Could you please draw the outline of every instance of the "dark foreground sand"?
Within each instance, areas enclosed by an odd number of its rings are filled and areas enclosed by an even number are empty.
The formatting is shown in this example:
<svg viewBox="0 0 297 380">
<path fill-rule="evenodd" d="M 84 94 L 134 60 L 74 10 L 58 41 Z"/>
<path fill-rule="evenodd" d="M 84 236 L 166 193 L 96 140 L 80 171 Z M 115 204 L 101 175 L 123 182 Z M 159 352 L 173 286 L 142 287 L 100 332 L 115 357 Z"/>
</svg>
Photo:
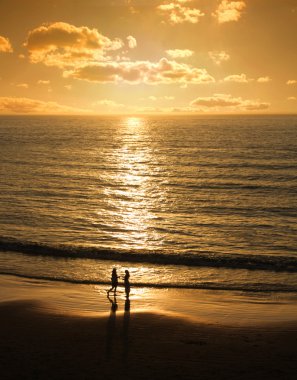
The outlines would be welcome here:
<svg viewBox="0 0 297 380">
<path fill-rule="evenodd" d="M 47 312 L 43 305 L 33 302 L 18 301 L 0 304 L 1 328 L 1 379 L 152 379 L 247 379 L 251 380 L 262 379 L 296 379 L 297 367 L 297 325 L 245 327 L 224 327 L 216 325 L 199 324 L 169 316 L 145 313 L 113 313 L 99 317 L 55 314 Z"/>
</svg>

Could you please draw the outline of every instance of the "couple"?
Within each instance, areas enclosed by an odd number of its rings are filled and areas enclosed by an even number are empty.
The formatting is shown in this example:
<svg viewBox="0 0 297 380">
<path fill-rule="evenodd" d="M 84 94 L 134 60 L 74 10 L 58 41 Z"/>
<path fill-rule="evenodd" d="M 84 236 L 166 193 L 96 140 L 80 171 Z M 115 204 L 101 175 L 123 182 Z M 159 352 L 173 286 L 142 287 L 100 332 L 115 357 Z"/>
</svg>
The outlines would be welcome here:
<svg viewBox="0 0 297 380">
<path fill-rule="evenodd" d="M 107 291 L 108 295 L 111 291 L 114 291 L 115 294 L 117 289 L 118 283 L 118 278 L 120 278 L 121 277 L 117 275 L 117 271 L 116 268 L 113 268 L 111 278 L 111 284 L 112 284 L 111 288 Z M 126 297 L 129 298 L 130 288 L 130 284 L 129 279 L 130 275 L 128 270 L 125 270 L 124 283 Z"/>
</svg>

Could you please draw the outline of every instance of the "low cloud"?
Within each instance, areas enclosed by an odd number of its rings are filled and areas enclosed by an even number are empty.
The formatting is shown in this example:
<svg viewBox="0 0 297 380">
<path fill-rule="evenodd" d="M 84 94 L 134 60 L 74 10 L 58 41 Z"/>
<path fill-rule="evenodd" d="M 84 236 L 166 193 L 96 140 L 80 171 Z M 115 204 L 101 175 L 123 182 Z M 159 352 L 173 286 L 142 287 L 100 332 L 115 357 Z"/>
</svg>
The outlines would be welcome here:
<svg viewBox="0 0 297 380">
<path fill-rule="evenodd" d="M 130 49 L 133 49 L 137 47 L 137 42 L 136 38 L 132 36 L 128 36 L 127 38 L 128 42 L 128 45 Z"/>
<path fill-rule="evenodd" d="M 205 14 L 196 8 L 190 8 L 184 4 L 191 1 L 187 1 L 178 0 L 173 0 L 170 2 L 161 4 L 157 8 L 158 11 L 165 16 L 168 22 L 173 25 L 177 24 L 188 23 L 194 23 L 192 24 L 198 23 L 199 19 L 205 15 Z"/>
<path fill-rule="evenodd" d="M 192 106 L 199 106 L 211 108 L 216 107 L 223 107 L 238 106 L 242 103 L 240 98 L 232 98 L 231 95 L 221 94 L 216 94 L 210 97 L 199 97 L 194 100 L 189 104 Z"/>
<path fill-rule="evenodd" d="M 141 83 L 152 84 L 170 84 L 174 83 L 187 84 L 192 84 L 211 83 L 215 82 L 214 78 L 208 74 L 206 70 L 193 67 L 193 66 L 168 60 L 166 58 L 162 58 L 159 62 L 154 63 L 149 61 L 121 62 L 104 62 L 82 66 L 65 72 L 63 76 L 67 77 L 101 83 L 118 83 L 123 82 L 131 84 L 137 84 Z"/>
<path fill-rule="evenodd" d="M 16 87 L 28 89 L 29 87 L 30 86 L 26 83 L 20 83 L 15 85 L 17 86 Z"/>
<path fill-rule="evenodd" d="M 286 100 L 293 101 L 297 100 L 297 98 L 293 96 L 291 96 L 287 98 L 288 99 Z"/>
<path fill-rule="evenodd" d="M 207 97 L 199 97 L 194 100 L 190 103 L 191 107 L 197 108 L 201 110 L 214 109 L 218 111 L 225 109 L 227 109 L 230 111 L 245 111 L 264 110 L 269 108 L 269 103 L 261 102 L 257 100 L 245 100 L 240 97 L 233 97 L 229 94 L 214 94 L 213 96 Z"/>
<path fill-rule="evenodd" d="M 297 80 L 289 80 L 285 83 L 288 85 L 292 85 L 297 84 Z"/>
<path fill-rule="evenodd" d="M 103 106 L 113 108 L 119 108 L 124 107 L 124 105 L 116 102 L 112 100 L 108 99 L 104 99 L 99 101 L 98 101 L 94 103 L 93 102 L 93 106 Z"/>
<path fill-rule="evenodd" d="M 126 4 L 131 14 L 135 14 L 140 12 L 133 6 L 132 1 L 133 0 L 126 0 Z"/>
<path fill-rule="evenodd" d="M 152 101 L 161 101 L 166 100 L 166 101 L 170 100 L 174 100 L 176 98 L 173 96 L 163 96 L 159 97 L 153 96 L 149 96 L 148 99 Z"/>
<path fill-rule="evenodd" d="M 12 46 L 8 38 L 1 36 L 0 37 L 0 52 L 8 53 L 12 53 L 13 51 L 13 50 Z"/>
<path fill-rule="evenodd" d="M 226 82 L 232 82 L 243 83 L 247 83 L 253 80 L 254 79 L 247 78 L 246 74 L 245 74 L 241 73 L 243 74 L 238 74 L 230 75 L 224 78 L 223 81 Z"/>
<path fill-rule="evenodd" d="M 25 45 L 28 49 L 31 62 L 36 63 L 40 62 L 48 66 L 55 66 L 64 70 L 63 76 L 100 83 L 123 83 L 136 84 L 140 83 L 153 84 L 163 84 L 178 83 L 182 85 L 215 82 L 214 78 L 204 69 L 196 68 L 192 66 L 163 58 L 157 62 L 145 61 L 130 61 L 129 58 L 123 56 L 123 52 L 117 52 L 115 57 L 107 56 L 113 51 L 121 49 L 124 45 L 120 39 L 112 40 L 101 34 L 95 29 L 90 29 L 84 26 L 78 27 L 62 22 L 58 22 L 39 27 L 29 32 Z M 191 56 L 193 51 L 177 49 L 168 51 L 170 56 L 181 57 Z M 127 39 L 130 48 L 135 48 L 138 42 L 131 34 Z"/>
<path fill-rule="evenodd" d="M 222 80 L 222 82 L 229 82 L 244 83 L 248 83 L 254 81 L 254 79 L 252 78 L 248 78 L 246 74 L 243 73 L 239 74 L 229 75 Z M 266 77 L 260 77 L 255 80 L 259 83 L 267 83 L 271 81 L 271 78 L 268 76 L 264 76 Z"/>
<path fill-rule="evenodd" d="M 264 76 L 266 77 L 259 77 L 257 80 L 258 83 L 267 83 L 271 81 L 271 78 L 268 76 Z"/>
<path fill-rule="evenodd" d="M 238 1 L 222 0 L 217 9 L 213 14 L 213 15 L 217 20 L 220 24 L 233 21 L 238 21 L 241 17 L 242 13 L 246 6 L 246 5 L 245 1 Z"/>
<path fill-rule="evenodd" d="M 209 56 L 216 65 L 220 65 L 222 62 L 227 61 L 230 59 L 230 55 L 224 51 L 211 51 L 207 54 L 209 54 Z"/>
<path fill-rule="evenodd" d="M 249 101 L 245 101 L 245 104 L 243 105 L 244 109 L 253 111 L 264 110 L 268 109 L 270 106 L 270 104 L 268 103 L 264 103 Z"/>
<path fill-rule="evenodd" d="M 31 62 L 36 63 L 41 62 L 49 66 L 57 66 L 59 67 L 72 66 L 96 60 L 106 60 L 106 52 L 121 49 L 124 45 L 123 41 L 119 39 L 112 40 L 105 36 L 99 33 L 97 29 L 91 29 L 85 26 L 78 27 L 64 22 L 56 22 L 48 25 L 43 25 L 29 32 L 25 45 L 28 49 Z"/>
<path fill-rule="evenodd" d="M 74 108 L 72 107 L 61 105 L 55 102 L 46 102 L 39 100 L 27 98 L 5 97 L 0 97 L 0 112 L 5 113 L 30 114 L 62 114 L 85 113 L 89 111 L 87 110 Z"/>
<path fill-rule="evenodd" d="M 166 54 L 169 56 L 174 59 L 182 58 L 186 58 L 191 57 L 194 53 L 194 51 L 187 49 L 173 49 L 171 50 L 166 50 Z"/>
<path fill-rule="evenodd" d="M 38 80 L 37 84 L 42 85 L 49 85 L 50 83 L 50 81 L 48 80 Z"/>
</svg>

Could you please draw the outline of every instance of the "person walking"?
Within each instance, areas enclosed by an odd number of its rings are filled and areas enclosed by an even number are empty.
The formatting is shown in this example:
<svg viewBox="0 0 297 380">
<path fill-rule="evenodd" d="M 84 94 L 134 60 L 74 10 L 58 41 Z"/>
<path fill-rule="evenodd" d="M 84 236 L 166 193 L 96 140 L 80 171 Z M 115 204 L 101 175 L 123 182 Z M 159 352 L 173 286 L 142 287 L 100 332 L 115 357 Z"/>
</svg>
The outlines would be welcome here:
<svg viewBox="0 0 297 380">
<path fill-rule="evenodd" d="M 128 270 L 125 270 L 124 283 L 126 298 L 129 299 L 130 289 L 130 284 L 129 277 L 130 279 L 130 274 Z"/>
<path fill-rule="evenodd" d="M 112 291 L 114 291 L 115 294 L 117 289 L 118 284 L 118 280 L 119 276 L 118 277 L 116 268 L 113 268 L 111 278 L 111 285 L 112 285 L 110 289 L 109 289 L 107 293 L 109 294 Z"/>
</svg>

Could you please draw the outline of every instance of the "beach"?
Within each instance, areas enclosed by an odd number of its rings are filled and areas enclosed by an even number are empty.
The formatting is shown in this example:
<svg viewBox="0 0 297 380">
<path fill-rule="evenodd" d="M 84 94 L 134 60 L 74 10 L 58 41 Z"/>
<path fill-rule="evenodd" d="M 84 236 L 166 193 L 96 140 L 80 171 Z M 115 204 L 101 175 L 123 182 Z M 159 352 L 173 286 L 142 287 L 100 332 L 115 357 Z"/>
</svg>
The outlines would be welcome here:
<svg viewBox="0 0 297 380">
<path fill-rule="evenodd" d="M 129 305 L 120 290 L 115 307 L 113 294 L 109 301 L 103 291 L 98 293 L 97 306 L 99 311 L 84 304 L 84 298 L 92 296 L 93 290 L 89 287 L 71 285 L 71 292 L 68 285 L 53 282 L 49 284 L 26 283 L 32 290 L 21 293 L 20 288 L 25 289 L 25 281 L 17 278 L 1 276 L 4 291 L 1 295 L 1 357 L 2 361 L 1 378 L 6 379 L 109 379 L 117 377 L 128 379 L 289 379 L 295 378 L 297 366 L 296 344 L 297 338 L 297 323 L 293 316 L 296 305 L 283 303 L 280 309 L 284 311 L 265 322 L 265 313 L 256 320 L 252 318 L 240 318 L 240 305 L 246 308 L 246 315 L 253 315 L 243 301 L 234 306 L 234 320 L 221 311 L 210 294 L 208 303 L 202 300 L 200 305 L 201 315 L 182 312 L 187 309 L 187 300 L 176 299 L 176 312 L 170 311 L 169 303 L 158 309 L 157 297 L 154 306 L 147 304 L 147 295 L 143 292 L 143 299 L 132 290 Z M 227 294 L 221 293 L 221 310 L 227 301 Z M 17 292 L 4 295 L 5 290 L 17 288 L 17 283 L 19 288 Z M 75 308 L 65 301 L 66 293 L 76 306 Z M 174 304 L 173 294 L 166 294 Z M 256 310 L 261 313 L 261 307 L 255 303 Z M 274 311 L 276 306 L 271 303 L 268 307 Z M 293 314 L 286 313 L 286 306 Z M 199 302 L 196 292 L 196 308 Z"/>
</svg>

